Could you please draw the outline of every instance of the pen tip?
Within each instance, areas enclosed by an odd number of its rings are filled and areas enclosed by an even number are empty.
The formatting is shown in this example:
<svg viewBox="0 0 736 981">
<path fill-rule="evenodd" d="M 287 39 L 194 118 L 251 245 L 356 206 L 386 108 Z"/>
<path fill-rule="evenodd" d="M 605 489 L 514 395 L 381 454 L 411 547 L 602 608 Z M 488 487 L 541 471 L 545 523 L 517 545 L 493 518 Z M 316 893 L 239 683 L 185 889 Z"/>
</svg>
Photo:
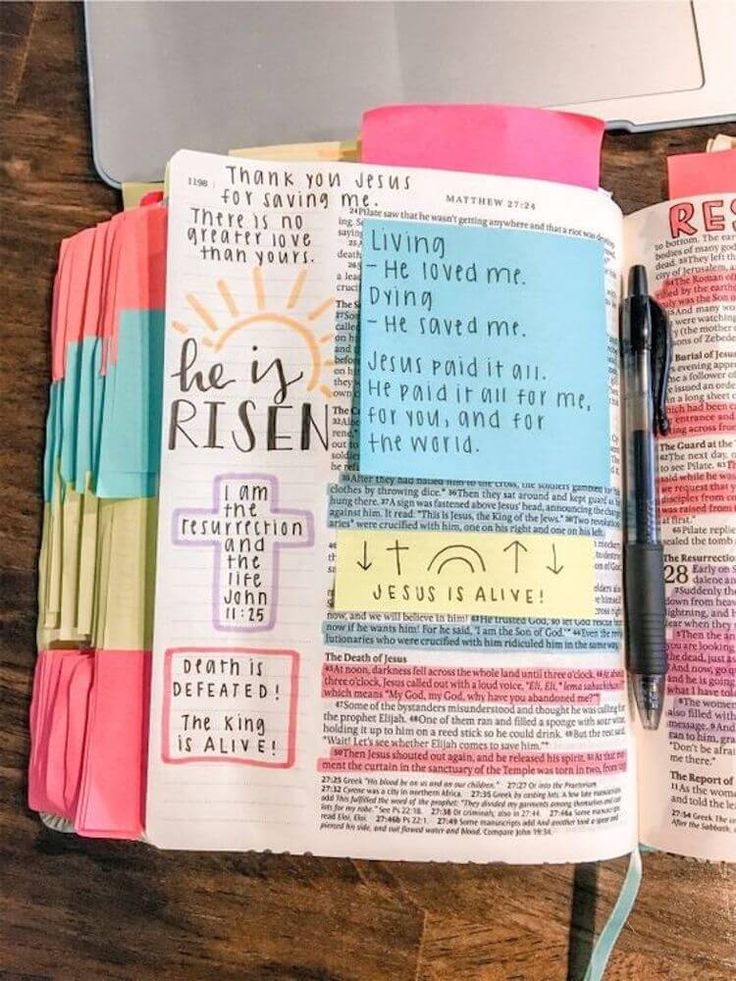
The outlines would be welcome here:
<svg viewBox="0 0 736 981">
<path fill-rule="evenodd" d="M 663 676 L 643 675 L 636 675 L 634 679 L 634 694 L 640 720 L 643 728 L 649 731 L 654 731 L 658 729 L 662 715 L 664 703 L 664 680 Z"/>
<path fill-rule="evenodd" d="M 639 709 L 640 720 L 644 729 L 650 731 L 656 731 L 659 727 L 661 716 L 661 709 L 653 706 L 648 706 L 643 710 Z"/>
<path fill-rule="evenodd" d="M 633 265 L 629 272 L 629 295 L 636 296 L 644 296 L 648 295 L 648 285 L 646 269 L 643 265 Z"/>
</svg>

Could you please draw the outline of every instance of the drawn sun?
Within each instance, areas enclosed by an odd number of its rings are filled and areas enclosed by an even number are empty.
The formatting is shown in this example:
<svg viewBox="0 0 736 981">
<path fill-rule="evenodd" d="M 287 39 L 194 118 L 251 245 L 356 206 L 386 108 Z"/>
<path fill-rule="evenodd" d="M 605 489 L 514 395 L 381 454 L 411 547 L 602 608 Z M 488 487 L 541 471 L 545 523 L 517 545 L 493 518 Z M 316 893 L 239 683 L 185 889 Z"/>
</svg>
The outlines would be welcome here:
<svg viewBox="0 0 736 981">
<path fill-rule="evenodd" d="M 186 301 L 197 316 L 208 333 L 201 339 L 201 343 L 215 352 L 219 352 L 233 336 L 246 329 L 267 325 L 282 328 L 298 335 L 304 344 L 311 363 L 306 385 L 308 392 L 317 388 L 328 399 L 333 397 L 333 390 L 324 380 L 325 370 L 334 367 L 334 359 L 325 356 L 325 347 L 329 352 L 334 335 L 331 331 L 321 334 L 315 323 L 333 307 L 335 300 L 330 296 L 302 315 L 294 311 L 299 301 L 307 275 L 306 270 L 299 272 L 290 287 L 284 311 L 269 308 L 266 298 L 261 267 L 254 267 L 252 277 L 256 312 L 243 316 L 230 288 L 223 278 L 215 284 L 232 320 L 223 327 L 219 325 L 212 312 L 193 293 L 187 294 Z M 191 328 L 176 319 L 171 326 L 181 334 L 188 334 Z"/>
</svg>

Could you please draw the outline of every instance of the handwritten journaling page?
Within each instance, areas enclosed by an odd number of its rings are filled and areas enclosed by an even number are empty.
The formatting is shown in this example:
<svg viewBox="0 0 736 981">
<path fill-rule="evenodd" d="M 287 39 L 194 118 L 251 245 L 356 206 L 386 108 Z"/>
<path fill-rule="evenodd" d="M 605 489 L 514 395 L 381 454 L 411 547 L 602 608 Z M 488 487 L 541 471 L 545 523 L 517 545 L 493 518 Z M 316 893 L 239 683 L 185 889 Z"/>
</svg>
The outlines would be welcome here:
<svg viewBox="0 0 736 981">
<path fill-rule="evenodd" d="M 634 842 L 633 769 L 621 653 L 618 380 L 614 370 L 620 213 L 604 194 L 542 182 L 329 162 L 266 162 L 181 151 L 171 163 L 158 560 L 146 834 L 161 847 L 291 850 L 371 858 L 548 861 L 583 860 L 624 853 Z M 518 813 L 506 807 L 523 782 L 525 805 Z"/>
<path fill-rule="evenodd" d="M 329 585 L 324 491 L 329 479 L 334 354 L 336 218 L 326 206 L 323 174 L 305 170 L 297 177 L 287 166 L 268 172 L 261 164 L 183 152 L 172 160 L 164 365 L 164 394 L 150 765 L 147 831 L 153 841 L 170 847 L 271 848 L 264 815 L 282 843 L 310 805 L 314 782 L 304 757 L 315 730 L 309 707 L 311 663 L 320 642 L 321 605 Z"/>
</svg>

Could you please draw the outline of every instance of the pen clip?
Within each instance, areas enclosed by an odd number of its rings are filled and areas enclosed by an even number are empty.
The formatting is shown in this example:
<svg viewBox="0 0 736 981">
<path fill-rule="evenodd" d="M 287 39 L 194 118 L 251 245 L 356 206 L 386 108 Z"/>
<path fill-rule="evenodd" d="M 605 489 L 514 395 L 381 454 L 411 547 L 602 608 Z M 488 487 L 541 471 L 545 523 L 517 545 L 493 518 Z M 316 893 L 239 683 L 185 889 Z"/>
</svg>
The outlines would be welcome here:
<svg viewBox="0 0 736 981">
<path fill-rule="evenodd" d="M 666 312 L 657 301 L 649 297 L 652 329 L 651 348 L 651 364 L 654 425 L 655 434 L 667 435 L 670 426 L 667 414 L 667 393 L 672 357 L 672 334 L 670 322 Z"/>
</svg>

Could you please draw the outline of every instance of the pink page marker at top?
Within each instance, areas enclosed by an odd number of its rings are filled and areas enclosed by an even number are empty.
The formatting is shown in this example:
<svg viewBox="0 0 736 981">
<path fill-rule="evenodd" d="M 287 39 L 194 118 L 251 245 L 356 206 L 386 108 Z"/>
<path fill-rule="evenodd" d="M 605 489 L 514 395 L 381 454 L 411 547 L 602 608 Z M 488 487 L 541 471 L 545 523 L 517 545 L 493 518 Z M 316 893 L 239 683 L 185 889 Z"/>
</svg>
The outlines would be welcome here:
<svg viewBox="0 0 736 981">
<path fill-rule="evenodd" d="M 80 341 L 83 335 L 84 319 L 84 313 L 89 285 L 89 273 L 95 241 L 95 228 L 91 227 L 78 233 L 70 240 L 70 249 L 73 249 L 73 263 L 71 269 L 71 278 L 67 311 L 67 322 L 65 326 L 65 348 L 71 343 Z"/>
<path fill-rule="evenodd" d="M 94 239 L 94 229 L 86 229 L 64 241 L 60 249 L 58 270 L 56 275 L 52 308 L 52 325 L 51 332 L 52 354 L 52 379 L 57 380 L 65 376 L 66 370 L 68 344 L 80 341 L 82 334 L 83 313 L 87 292 L 88 270 Z"/>
<path fill-rule="evenodd" d="M 93 338 L 97 336 L 103 286 L 102 280 L 105 257 L 105 243 L 107 232 L 107 223 L 100 223 L 92 229 L 93 239 L 88 271 L 88 279 L 83 316 L 82 334 L 83 338 Z"/>
<path fill-rule="evenodd" d="M 165 309 L 166 279 L 166 258 L 168 223 L 168 207 L 162 206 L 147 209 L 147 247 L 145 251 L 145 258 L 147 265 L 146 275 L 148 288 L 148 294 L 145 305 L 150 309 Z"/>
<path fill-rule="evenodd" d="M 105 375 L 111 338 L 113 331 L 113 308 L 115 292 L 117 288 L 117 279 L 120 249 L 119 232 L 124 212 L 120 212 L 104 223 L 104 233 L 100 232 L 101 226 L 98 226 L 102 247 L 100 275 L 100 294 L 96 330 L 96 335 L 102 341 L 101 373 Z"/>
<path fill-rule="evenodd" d="M 362 162 L 368 163 L 431 168 L 549 180 L 595 189 L 599 187 L 601 145 L 604 127 L 603 121 L 589 116 L 533 108 L 499 105 L 441 105 L 422 104 L 388 106 L 367 111 L 362 118 Z"/>
<path fill-rule="evenodd" d="M 109 249 L 109 273 L 107 287 L 103 297 L 102 335 L 104 339 L 103 374 L 109 365 L 117 362 L 118 331 L 121 311 L 131 309 L 163 309 L 165 305 L 165 281 L 167 210 L 164 206 L 150 206 L 120 213 L 112 219 L 108 227 Z"/>
<path fill-rule="evenodd" d="M 164 193 L 160 190 L 152 190 L 145 193 L 141 198 L 139 202 L 139 207 L 148 207 L 162 202 L 164 198 Z"/>
<path fill-rule="evenodd" d="M 64 377 L 66 356 L 66 333 L 67 311 L 72 275 L 71 271 L 74 257 L 74 250 L 70 238 L 61 243 L 59 254 L 59 261 L 55 278 L 51 322 L 51 359 L 52 381 L 57 381 Z"/>
<path fill-rule="evenodd" d="M 667 159 L 669 198 L 674 199 L 704 194 L 736 192 L 736 149 L 722 151 L 671 155 Z"/>
<path fill-rule="evenodd" d="M 163 206 L 151 206 L 124 212 L 124 221 L 121 228 L 121 247 L 117 289 L 115 300 L 118 315 L 124 309 L 163 309 L 165 305 L 165 284 L 167 209 Z"/>
</svg>

